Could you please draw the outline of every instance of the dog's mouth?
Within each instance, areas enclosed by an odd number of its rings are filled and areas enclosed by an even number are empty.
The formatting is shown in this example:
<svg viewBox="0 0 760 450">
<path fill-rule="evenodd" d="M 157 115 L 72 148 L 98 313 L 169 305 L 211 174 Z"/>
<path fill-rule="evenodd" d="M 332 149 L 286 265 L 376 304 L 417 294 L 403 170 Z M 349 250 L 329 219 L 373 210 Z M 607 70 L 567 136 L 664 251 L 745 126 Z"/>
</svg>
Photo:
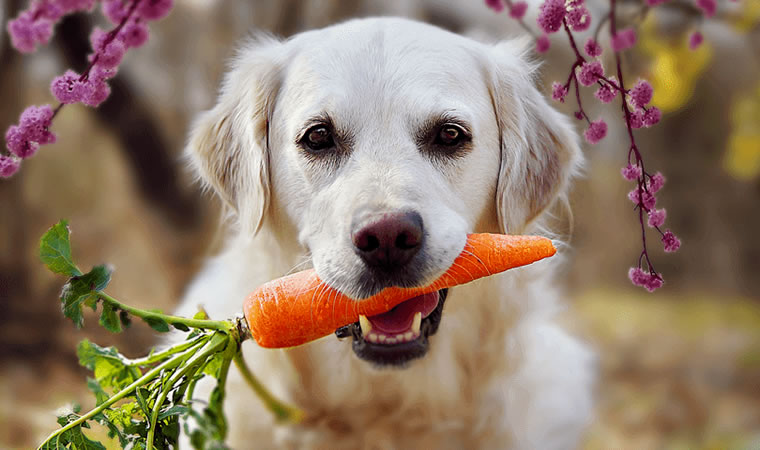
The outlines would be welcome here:
<svg viewBox="0 0 760 450">
<path fill-rule="evenodd" d="M 353 337 L 352 348 L 358 357 L 379 366 L 403 366 L 413 360 L 425 356 L 429 347 L 429 336 L 435 334 L 439 326 L 448 289 L 441 290 L 412 298 L 398 305 L 386 313 L 373 316 L 361 316 L 359 321 L 340 328 L 334 332 L 340 338 Z"/>
</svg>

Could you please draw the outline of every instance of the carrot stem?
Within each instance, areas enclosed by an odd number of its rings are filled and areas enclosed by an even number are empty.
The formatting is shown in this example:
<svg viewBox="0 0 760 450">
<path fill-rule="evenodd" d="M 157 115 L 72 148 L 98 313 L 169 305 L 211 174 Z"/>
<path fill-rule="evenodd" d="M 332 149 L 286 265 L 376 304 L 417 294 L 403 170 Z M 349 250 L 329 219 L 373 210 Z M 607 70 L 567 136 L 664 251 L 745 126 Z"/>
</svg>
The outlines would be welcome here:
<svg viewBox="0 0 760 450">
<path fill-rule="evenodd" d="M 269 392 L 250 370 L 245 362 L 241 351 L 238 351 L 233 360 L 249 386 L 264 403 L 267 409 L 274 414 L 277 422 L 282 423 L 298 423 L 303 419 L 304 415 L 303 411 L 295 407 L 286 404 L 277 399 L 274 395 Z"/>
</svg>

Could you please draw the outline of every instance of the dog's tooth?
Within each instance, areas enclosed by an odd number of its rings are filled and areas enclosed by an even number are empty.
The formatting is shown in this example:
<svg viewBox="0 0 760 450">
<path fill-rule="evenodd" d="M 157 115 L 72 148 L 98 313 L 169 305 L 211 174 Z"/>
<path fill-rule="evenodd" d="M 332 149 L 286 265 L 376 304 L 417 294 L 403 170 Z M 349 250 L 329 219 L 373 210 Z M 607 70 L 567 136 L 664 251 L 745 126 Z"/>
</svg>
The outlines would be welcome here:
<svg viewBox="0 0 760 450">
<path fill-rule="evenodd" d="M 377 343 L 378 339 L 378 335 L 375 333 L 369 333 L 371 334 L 367 335 L 368 340 L 373 343 Z"/>
<path fill-rule="evenodd" d="M 372 329 L 372 327 L 371 323 L 365 315 L 360 315 L 359 318 L 360 325 L 362 333 L 365 336 L 369 335 Z"/>
<path fill-rule="evenodd" d="M 399 343 L 404 342 L 404 335 L 402 334 L 397 334 L 395 337 L 396 339 Z"/>
<path fill-rule="evenodd" d="M 412 340 L 414 335 L 412 331 L 411 331 L 404 333 L 404 337 L 406 341 L 410 341 Z"/>
<path fill-rule="evenodd" d="M 385 342 L 387 338 L 386 335 L 382 334 L 380 334 L 378 338 L 378 339 L 380 343 L 384 343 Z"/>
<path fill-rule="evenodd" d="M 422 319 L 421 312 L 416 312 L 414 316 L 413 321 L 411 328 L 411 332 L 415 335 L 420 335 L 421 321 Z"/>
<path fill-rule="evenodd" d="M 385 343 L 388 344 L 396 344 L 396 339 L 391 337 L 388 337 Z"/>
</svg>

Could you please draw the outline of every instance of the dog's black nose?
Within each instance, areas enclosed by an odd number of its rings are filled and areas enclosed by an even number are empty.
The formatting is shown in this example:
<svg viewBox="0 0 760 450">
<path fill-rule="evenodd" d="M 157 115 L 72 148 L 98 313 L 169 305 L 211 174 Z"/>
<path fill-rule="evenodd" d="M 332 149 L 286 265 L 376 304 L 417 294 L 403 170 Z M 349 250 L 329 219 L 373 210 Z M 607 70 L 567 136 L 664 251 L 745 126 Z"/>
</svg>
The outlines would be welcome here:
<svg viewBox="0 0 760 450">
<path fill-rule="evenodd" d="M 423 237 L 423 223 L 422 218 L 417 212 L 396 212 L 394 213 L 385 213 L 360 222 L 353 227 L 352 240 L 356 251 L 368 265 L 374 268 L 391 271 L 407 264 L 420 249 Z"/>
</svg>

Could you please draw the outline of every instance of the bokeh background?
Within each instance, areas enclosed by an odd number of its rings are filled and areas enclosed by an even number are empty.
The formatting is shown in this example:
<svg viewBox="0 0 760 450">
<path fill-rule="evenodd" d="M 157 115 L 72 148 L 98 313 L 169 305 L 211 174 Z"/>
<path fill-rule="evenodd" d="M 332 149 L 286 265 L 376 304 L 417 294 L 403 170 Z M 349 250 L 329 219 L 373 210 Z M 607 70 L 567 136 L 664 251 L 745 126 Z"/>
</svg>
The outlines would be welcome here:
<svg viewBox="0 0 760 450">
<path fill-rule="evenodd" d="M 638 219 L 625 195 L 630 187 L 618 173 L 625 161 L 627 139 L 618 123 L 600 145 L 585 148 L 588 164 L 573 193 L 574 227 L 571 237 L 572 255 L 560 282 L 567 286 L 568 308 L 560 319 L 599 353 L 600 380 L 597 392 L 597 418 L 590 429 L 583 448 L 760 448 L 760 94 L 760 0 L 720 3 L 716 18 L 702 22 L 691 1 L 674 0 L 641 18 L 639 1 L 622 1 L 622 19 L 640 26 L 638 46 L 624 55 L 628 81 L 646 75 L 655 87 L 654 103 L 665 112 L 661 125 L 636 132 L 649 169 L 661 170 L 669 179 L 658 201 L 668 209 L 668 224 L 683 240 L 680 252 L 666 256 L 655 238 L 650 251 L 667 284 L 653 295 L 630 285 L 625 274 L 639 255 Z M 413 1 L 304 1 L 182 0 L 168 17 L 152 26 L 149 44 L 129 53 L 112 85 L 113 95 L 98 110 L 68 106 L 53 124 L 59 143 L 45 147 L 11 179 L 0 181 L 0 448 L 29 448 L 56 427 L 54 410 L 73 401 L 90 405 L 84 382 L 87 372 L 78 365 L 74 347 L 84 336 L 102 345 L 116 345 L 129 356 L 138 356 L 156 342 L 156 333 L 139 323 L 120 335 L 108 335 L 90 315 L 82 331 L 63 319 L 57 295 L 64 280 L 47 272 L 36 257 L 39 236 L 61 217 L 70 219 L 75 259 L 84 267 L 107 261 L 117 268 L 109 292 L 132 305 L 171 310 L 206 256 L 216 248 L 219 203 L 193 185 L 179 158 L 191 118 L 213 103 L 217 86 L 237 41 L 257 28 L 283 36 L 357 17 L 389 14 L 414 18 L 489 41 L 525 33 L 503 14 L 492 13 L 481 0 Z M 71 67 L 79 71 L 86 65 L 89 29 L 102 19 L 95 14 L 72 16 L 57 27 L 53 43 L 32 55 L 22 56 L 12 50 L 5 34 L 0 38 L 0 130 L 12 124 L 26 105 L 53 102 L 47 87 L 52 77 Z M 567 43 L 558 39 L 541 59 L 545 93 L 553 80 L 565 79 L 572 60 Z M 611 126 L 620 106 L 602 107 L 589 94 L 586 104 L 591 116 L 606 115 Z M 707 43 L 692 53 L 686 44 L 688 32 L 700 27 Z M 6 0 L 0 7 L 3 22 L 26 6 L 26 1 Z M 597 18 L 606 2 L 587 1 Z M 533 1 L 527 22 L 533 24 L 538 1 Z M 563 110 L 572 114 L 572 100 Z"/>
</svg>

